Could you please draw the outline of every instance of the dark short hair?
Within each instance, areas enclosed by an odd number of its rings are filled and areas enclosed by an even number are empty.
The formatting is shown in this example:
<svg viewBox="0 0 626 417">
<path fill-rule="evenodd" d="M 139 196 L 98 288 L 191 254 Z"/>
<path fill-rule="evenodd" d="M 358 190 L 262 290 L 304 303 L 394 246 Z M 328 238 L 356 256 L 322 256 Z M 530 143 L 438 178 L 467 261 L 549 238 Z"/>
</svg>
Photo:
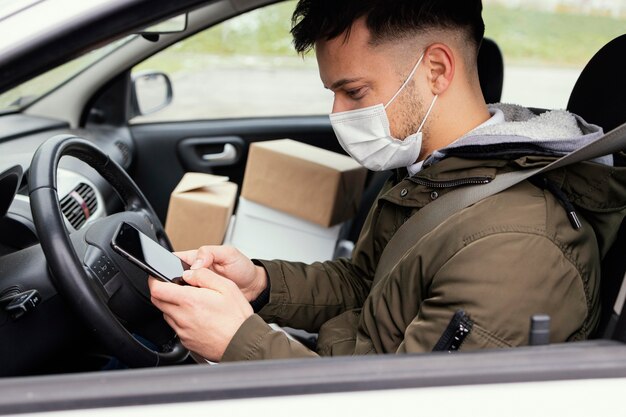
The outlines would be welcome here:
<svg viewBox="0 0 626 417">
<path fill-rule="evenodd" d="M 464 30 L 477 51 L 483 39 L 485 27 L 482 17 L 482 0 L 299 0 L 292 18 L 292 33 L 296 50 L 300 53 L 305 53 L 312 49 L 317 41 L 333 39 L 344 33 L 348 33 L 354 22 L 361 17 L 365 17 L 367 26 L 372 36 L 371 43 L 376 44 L 401 38 L 431 29 L 449 29 Z"/>
</svg>

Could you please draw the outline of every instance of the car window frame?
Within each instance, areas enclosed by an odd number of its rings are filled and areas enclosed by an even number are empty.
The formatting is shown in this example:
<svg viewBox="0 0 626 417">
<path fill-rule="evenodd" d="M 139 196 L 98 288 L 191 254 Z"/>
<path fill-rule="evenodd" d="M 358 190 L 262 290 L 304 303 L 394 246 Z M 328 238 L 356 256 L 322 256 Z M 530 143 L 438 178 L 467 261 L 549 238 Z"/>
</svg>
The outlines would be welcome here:
<svg viewBox="0 0 626 417">
<path fill-rule="evenodd" d="M 247 399 L 267 397 L 411 389 L 557 381 L 606 379 L 621 379 L 626 385 L 626 344 L 603 340 L 597 340 L 536 347 L 525 347 L 467 352 L 390 355 L 373 355 L 357 357 L 338 357 L 227 363 L 216 365 L 191 365 L 160 368 L 35 377 L 0 379 L 0 414 L 15 413 L 29 413 L 97 408 Z"/>
</svg>

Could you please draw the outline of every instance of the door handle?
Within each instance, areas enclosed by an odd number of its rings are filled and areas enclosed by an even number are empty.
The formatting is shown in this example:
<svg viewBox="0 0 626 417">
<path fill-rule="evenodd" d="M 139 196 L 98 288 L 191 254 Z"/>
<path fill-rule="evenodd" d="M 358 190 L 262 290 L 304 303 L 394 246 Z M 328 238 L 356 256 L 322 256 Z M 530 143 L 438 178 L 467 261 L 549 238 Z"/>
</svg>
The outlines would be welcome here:
<svg viewBox="0 0 626 417">
<path fill-rule="evenodd" d="M 203 137 L 187 138 L 180 141 L 177 146 L 180 159 L 184 168 L 189 171 L 202 172 L 211 172 L 213 168 L 217 167 L 237 165 L 246 151 L 247 144 L 241 137 L 235 136 L 217 136 L 215 137 Z"/>
<path fill-rule="evenodd" d="M 218 153 L 214 153 L 204 154 L 202 157 L 203 160 L 208 162 L 224 164 L 229 164 L 233 163 L 238 159 L 238 155 L 236 147 L 230 143 L 226 143 L 224 146 L 223 151 Z"/>
</svg>

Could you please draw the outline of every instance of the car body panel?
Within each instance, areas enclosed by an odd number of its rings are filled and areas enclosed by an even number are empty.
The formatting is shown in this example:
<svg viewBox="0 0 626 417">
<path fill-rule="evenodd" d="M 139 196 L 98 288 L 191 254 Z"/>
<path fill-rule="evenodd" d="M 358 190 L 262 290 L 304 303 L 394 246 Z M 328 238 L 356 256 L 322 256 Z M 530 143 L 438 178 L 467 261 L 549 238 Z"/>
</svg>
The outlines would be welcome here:
<svg viewBox="0 0 626 417">
<path fill-rule="evenodd" d="M 619 342 L 591 341 L 581 343 L 453 354 L 383 355 L 294 360 L 230 363 L 213 366 L 204 365 L 98 373 L 6 379 L 0 381 L 0 413 L 47 411 L 101 407 L 230 400 L 248 398 L 279 397 L 361 391 L 370 392 L 384 390 L 502 384 L 525 382 L 616 379 L 622 386 L 626 378 L 626 347 Z M 580 398 L 585 402 L 595 402 L 591 392 L 589 398 Z"/>
<path fill-rule="evenodd" d="M 342 393 L 322 395 L 301 395 L 297 396 L 197 402 L 146 406 L 135 406 L 55 412 L 42 414 L 19 414 L 23 417 L 33 416 L 70 417 L 87 415 L 93 417 L 114 415 L 118 417 L 168 417 L 174 414 L 189 417 L 204 417 L 208 415 L 248 416 L 252 413 L 277 417 L 317 417 L 321 414 L 340 415 L 358 415 L 362 417 L 378 417 L 382 415 L 402 415 L 408 413 L 430 416 L 445 413 L 460 413 L 471 416 L 494 417 L 558 416 L 567 413 L 569 417 L 607 416 L 623 416 L 621 395 L 626 387 L 626 379 L 584 380 L 562 382 L 518 383 L 496 385 L 466 386 Z M 577 399 L 589 396 L 589 386 L 602 393 L 602 400 L 571 404 Z"/>
</svg>

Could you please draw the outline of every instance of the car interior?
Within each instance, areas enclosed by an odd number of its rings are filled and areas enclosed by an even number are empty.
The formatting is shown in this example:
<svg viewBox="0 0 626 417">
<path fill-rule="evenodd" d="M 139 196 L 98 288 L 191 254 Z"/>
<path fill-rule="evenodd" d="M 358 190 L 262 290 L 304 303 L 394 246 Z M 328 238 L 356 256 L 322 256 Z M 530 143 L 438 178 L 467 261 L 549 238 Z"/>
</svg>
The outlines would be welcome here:
<svg viewBox="0 0 626 417">
<path fill-rule="evenodd" d="M 0 376 L 52 374 L 95 371 L 122 366 L 118 359 L 132 367 L 194 363 L 149 302 L 144 273 L 127 264 L 116 254 L 104 249 L 119 221 L 130 221 L 141 226 L 142 230 L 167 246 L 168 240 L 163 230 L 170 194 L 185 173 L 194 171 L 226 176 L 241 186 L 250 143 L 287 137 L 343 154 L 326 116 L 229 119 L 129 124 L 129 116 L 138 110 L 130 98 L 133 93 L 132 67 L 155 53 L 211 25 L 268 2 L 250 2 L 235 11 L 227 1 L 215 1 L 189 12 L 186 31 L 175 33 L 137 36 L 109 54 L 103 65 L 93 65 L 20 111 L 0 116 L 0 258 L 0 339 L 11 343 L 0 343 Z M 626 34 L 605 45 L 587 65 L 572 92 L 567 109 L 608 131 L 626 122 L 626 79 L 620 72 L 626 47 Z M 602 294 L 603 319 L 597 338 L 626 342 L 626 319 L 622 313 L 626 291 L 624 286 L 626 230 L 622 225 L 616 241 L 603 263 Z M 501 102 L 504 81 L 504 59 L 496 39 L 485 39 L 478 60 L 481 87 L 488 103 Z M 349 256 L 351 244 L 356 241 L 369 210 L 390 173 L 370 173 L 357 216 L 345 226 L 336 256 Z M 203 160 L 202 155 L 221 152 L 226 144 L 236 148 L 238 157 L 226 164 Z M 295 337 L 312 344 L 310 336 L 295 333 Z M 623 154 L 615 155 L 615 163 L 624 164 Z M 67 279 L 61 277 L 63 271 L 72 271 Z M 108 272 L 96 271 L 105 264 Z"/>
</svg>

